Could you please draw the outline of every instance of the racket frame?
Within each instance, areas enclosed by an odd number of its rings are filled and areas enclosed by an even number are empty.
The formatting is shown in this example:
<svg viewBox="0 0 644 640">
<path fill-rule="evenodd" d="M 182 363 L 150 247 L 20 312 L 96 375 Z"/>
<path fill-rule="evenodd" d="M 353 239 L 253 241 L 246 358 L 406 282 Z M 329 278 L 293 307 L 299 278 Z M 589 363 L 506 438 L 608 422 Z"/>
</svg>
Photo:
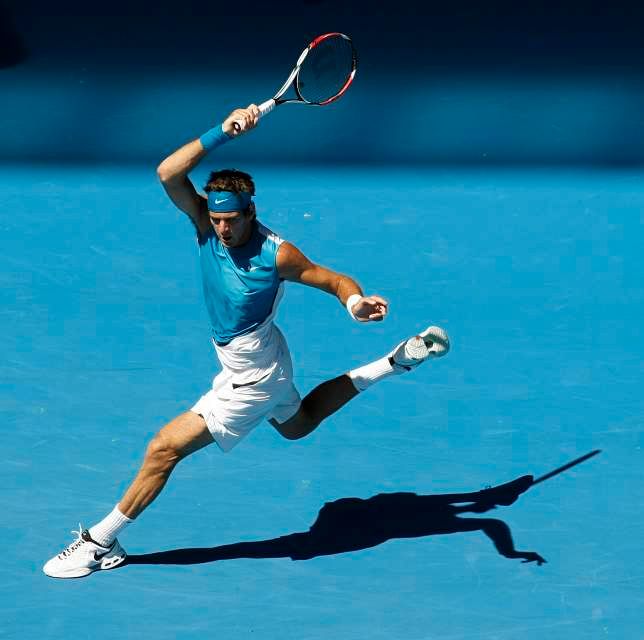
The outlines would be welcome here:
<svg viewBox="0 0 644 640">
<path fill-rule="evenodd" d="M 339 32 L 330 32 L 316 37 L 301 53 L 294 67 L 281 87 L 272 98 L 258 105 L 259 112 L 261 117 L 272 111 L 277 105 L 291 103 L 301 103 L 313 106 L 323 106 L 331 103 L 337 100 L 346 92 L 353 81 L 357 70 L 357 55 L 351 39 L 347 36 Z M 352 54 L 352 69 L 344 84 L 338 92 L 333 96 L 321 102 L 312 102 L 305 99 L 300 92 L 297 81 L 299 72 L 301 67 L 309 53 L 322 42 L 332 37 L 341 37 L 348 41 L 351 46 Z M 292 84 L 297 98 L 281 98 Z M 242 123 L 234 122 L 235 128 L 241 132 Z"/>
</svg>

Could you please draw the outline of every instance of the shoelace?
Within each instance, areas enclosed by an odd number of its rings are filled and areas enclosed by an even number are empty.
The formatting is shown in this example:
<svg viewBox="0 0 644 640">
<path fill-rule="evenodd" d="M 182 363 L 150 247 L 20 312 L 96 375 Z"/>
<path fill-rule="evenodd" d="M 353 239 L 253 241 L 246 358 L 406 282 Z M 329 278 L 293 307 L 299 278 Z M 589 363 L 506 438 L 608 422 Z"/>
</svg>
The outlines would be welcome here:
<svg viewBox="0 0 644 640">
<path fill-rule="evenodd" d="M 71 533 L 73 534 L 77 534 L 77 539 L 62 552 L 59 554 L 59 558 L 63 559 L 70 555 L 81 546 L 85 542 L 82 537 L 82 533 L 83 529 L 81 523 L 79 523 L 79 531 L 72 530 Z"/>
</svg>

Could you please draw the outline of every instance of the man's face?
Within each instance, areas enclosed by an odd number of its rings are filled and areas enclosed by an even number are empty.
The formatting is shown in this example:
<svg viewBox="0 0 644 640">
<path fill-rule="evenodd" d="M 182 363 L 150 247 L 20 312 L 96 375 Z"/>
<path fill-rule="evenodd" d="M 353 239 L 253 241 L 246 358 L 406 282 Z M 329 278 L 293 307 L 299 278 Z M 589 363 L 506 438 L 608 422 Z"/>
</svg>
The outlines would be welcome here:
<svg viewBox="0 0 644 640">
<path fill-rule="evenodd" d="M 209 212 L 210 223 L 222 244 L 227 247 L 236 247 L 245 244 L 248 240 L 251 234 L 254 215 L 250 212 L 245 214 L 240 212 Z"/>
</svg>

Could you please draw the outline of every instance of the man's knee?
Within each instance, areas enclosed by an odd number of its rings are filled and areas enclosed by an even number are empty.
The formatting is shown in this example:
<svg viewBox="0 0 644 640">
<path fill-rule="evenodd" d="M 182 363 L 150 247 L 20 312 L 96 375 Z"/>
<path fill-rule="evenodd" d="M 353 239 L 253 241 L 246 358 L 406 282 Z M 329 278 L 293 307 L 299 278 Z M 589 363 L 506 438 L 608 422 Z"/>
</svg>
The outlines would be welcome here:
<svg viewBox="0 0 644 640">
<path fill-rule="evenodd" d="M 191 412 L 187 412 L 174 419 L 160 430 L 149 443 L 146 453 L 146 462 L 171 468 L 190 454 L 214 442 L 214 440 L 207 427 L 203 416 Z"/>
<path fill-rule="evenodd" d="M 148 444 L 145 457 L 145 462 L 149 465 L 156 467 L 160 470 L 171 470 L 181 459 L 180 453 L 176 450 L 162 432 L 158 432 Z"/>
</svg>

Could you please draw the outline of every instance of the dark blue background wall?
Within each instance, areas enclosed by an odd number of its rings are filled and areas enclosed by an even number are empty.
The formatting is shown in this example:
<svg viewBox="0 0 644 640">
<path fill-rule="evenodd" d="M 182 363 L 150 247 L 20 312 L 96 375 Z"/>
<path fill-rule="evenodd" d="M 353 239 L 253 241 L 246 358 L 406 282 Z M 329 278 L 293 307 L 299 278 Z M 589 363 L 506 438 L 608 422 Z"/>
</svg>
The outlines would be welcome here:
<svg viewBox="0 0 644 640">
<path fill-rule="evenodd" d="M 361 58 L 356 82 L 345 98 L 328 108 L 314 110 L 286 106 L 271 115 L 244 143 L 226 149 L 230 161 L 253 154 L 257 160 L 302 161 L 314 150 L 321 161 L 464 163 L 644 163 L 644 8 L 624 3 L 587 3 L 445 2 L 340 2 L 335 0 L 227 3 L 184 0 L 168 7 L 139 0 L 101 4 L 72 1 L 53 3 L 0 1 L 0 64 L 0 161 L 153 161 L 220 120 L 234 107 L 270 97 L 310 37 L 331 29 L 352 34 Z"/>
</svg>

